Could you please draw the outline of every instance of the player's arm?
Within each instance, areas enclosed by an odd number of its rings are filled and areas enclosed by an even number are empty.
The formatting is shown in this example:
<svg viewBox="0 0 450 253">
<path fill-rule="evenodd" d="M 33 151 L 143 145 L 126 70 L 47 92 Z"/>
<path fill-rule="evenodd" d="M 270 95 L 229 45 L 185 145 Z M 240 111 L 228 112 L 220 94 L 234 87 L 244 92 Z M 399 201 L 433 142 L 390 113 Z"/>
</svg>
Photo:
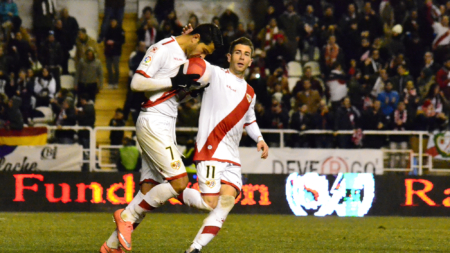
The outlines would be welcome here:
<svg viewBox="0 0 450 253">
<path fill-rule="evenodd" d="M 247 112 L 245 118 L 245 122 L 244 127 L 247 133 L 257 144 L 257 150 L 258 152 L 262 150 L 261 158 L 265 160 L 268 156 L 269 148 L 265 141 L 264 140 L 262 134 L 256 121 L 256 116 L 254 110 L 255 103 L 256 99 L 256 95 L 255 95 Z"/>
</svg>

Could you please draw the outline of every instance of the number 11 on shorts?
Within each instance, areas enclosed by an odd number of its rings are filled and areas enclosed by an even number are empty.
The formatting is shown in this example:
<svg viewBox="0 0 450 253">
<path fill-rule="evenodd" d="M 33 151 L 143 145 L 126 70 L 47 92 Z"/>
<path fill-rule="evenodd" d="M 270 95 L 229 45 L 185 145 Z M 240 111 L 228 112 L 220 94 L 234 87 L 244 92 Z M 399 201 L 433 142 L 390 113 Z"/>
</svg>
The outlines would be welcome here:
<svg viewBox="0 0 450 253">
<path fill-rule="evenodd" d="M 212 174 L 211 178 L 214 179 L 215 175 L 215 166 L 206 165 L 208 166 L 206 166 L 207 168 L 207 173 L 206 178 L 209 178 L 210 172 L 211 167 L 212 167 L 211 176 Z"/>
</svg>

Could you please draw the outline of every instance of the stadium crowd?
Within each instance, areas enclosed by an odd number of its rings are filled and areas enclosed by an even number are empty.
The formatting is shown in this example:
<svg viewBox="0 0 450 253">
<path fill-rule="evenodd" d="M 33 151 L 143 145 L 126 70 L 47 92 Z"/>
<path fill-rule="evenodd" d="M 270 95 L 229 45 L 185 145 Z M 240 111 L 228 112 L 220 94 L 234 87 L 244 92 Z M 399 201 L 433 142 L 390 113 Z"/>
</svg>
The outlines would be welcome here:
<svg viewBox="0 0 450 253">
<path fill-rule="evenodd" d="M 354 135 L 293 135 L 286 139 L 286 144 L 293 147 L 340 148 L 368 147 L 377 148 L 388 145 L 392 148 L 407 148 L 408 137 L 393 136 L 384 138 L 362 135 L 361 130 L 410 130 L 439 131 L 448 129 L 450 89 L 450 34 L 449 25 L 450 1 L 438 0 L 353 0 L 335 1 L 296 0 L 292 1 L 252 0 L 250 11 L 253 19 L 245 25 L 231 7 L 210 21 L 221 28 L 225 45 L 206 58 L 212 64 L 227 67 L 226 56 L 228 46 L 234 39 L 244 36 L 252 40 L 255 47 L 253 63 L 247 76 L 247 82 L 254 88 L 257 98 L 255 109 L 259 126 L 264 129 L 323 130 L 354 130 Z M 125 0 L 105 0 L 105 13 L 98 41 L 88 36 L 85 28 L 80 28 L 67 9 L 56 10 L 53 0 L 33 0 L 33 30 L 27 30 L 21 26 L 21 19 L 14 1 L 0 1 L 0 17 L 2 24 L 0 55 L 0 126 L 12 129 L 21 129 L 24 125 L 32 125 L 34 119 L 40 116 L 39 106 L 50 107 L 55 117 L 55 125 L 69 125 L 95 126 L 95 97 L 104 82 L 102 64 L 98 58 L 100 53 L 98 43 L 104 43 L 109 88 L 117 88 L 119 77 L 118 68 L 122 45 L 125 39 L 122 24 Z M 143 57 L 147 48 L 161 39 L 180 34 L 184 25 L 189 23 L 194 27 L 200 23 L 194 12 L 186 20 L 178 20 L 174 0 L 159 0 L 154 7 L 145 7 L 139 17 L 137 34 L 138 44 L 129 59 L 130 79 Z M 143 94 L 134 93 L 129 89 L 124 107 L 117 111 L 110 126 L 123 126 L 130 113 L 135 122 L 140 109 L 140 104 L 145 98 Z M 199 98 L 180 105 L 177 126 L 197 127 L 200 105 Z M 75 47 L 75 90 L 61 89 L 61 74 L 68 74 L 69 52 Z M 63 131 L 56 137 L 60 143 L 74 143 L 74 132 Z M 279 136 L 267 136 L 269 146 L 278 146 Z M 110 139 L 119 145 L 121 139 L 113 136 Z M 248 138 L 243 138 L 242 145 L 250 145 Z M 300 71 L 292 72 L 297 65 Z"/>
</svg>

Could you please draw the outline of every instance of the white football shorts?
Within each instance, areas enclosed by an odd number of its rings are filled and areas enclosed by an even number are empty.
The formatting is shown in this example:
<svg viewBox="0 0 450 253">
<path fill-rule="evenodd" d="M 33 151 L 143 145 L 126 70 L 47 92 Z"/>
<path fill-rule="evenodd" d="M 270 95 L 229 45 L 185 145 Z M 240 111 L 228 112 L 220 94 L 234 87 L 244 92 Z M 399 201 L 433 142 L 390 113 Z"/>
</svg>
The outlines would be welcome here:
<svg viewBox="0 0 450 253">
<path fill-rule="evenodd" d="M 145 182 L 156 184 L 180 178 L 187 175 L 185 167 L 181 159 L 181 155 L 175 143 L 175 128 L 176 118 L 170 117 L 152 112 L 145 112 L 141 111 L 136 124 L 136 134 L 138 142 L 142 150 L 142 166 L 140 183 Z"/>
<path fill-rule="evenodd" d="M 241 167 L 230 163 L 215 161 L 200 161 L 197 165 L 197 173 L 200 191 L 202 195 L 220 195 L 221 184 L 227 184 L 235 188 L 238 194 L 241 192 L 242 184 Z"/>
</svg>

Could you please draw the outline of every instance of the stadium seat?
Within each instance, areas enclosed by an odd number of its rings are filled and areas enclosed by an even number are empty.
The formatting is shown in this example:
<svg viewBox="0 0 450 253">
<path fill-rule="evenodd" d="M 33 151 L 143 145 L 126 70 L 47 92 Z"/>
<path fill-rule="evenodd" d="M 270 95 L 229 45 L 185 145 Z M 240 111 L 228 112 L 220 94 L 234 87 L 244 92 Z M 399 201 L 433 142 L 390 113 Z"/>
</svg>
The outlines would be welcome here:
<svg viewBox="0 0 450 253">
<path fill-rule="evenodd" d="M 301 61 L 302 58 L 301 55 L 300 49 L 297 49 L 295 57 L 295 61 Z"/>
<path fill-rule="evenodd" d="M 68 72 L 71 73 L 75 73 L 76 71 L 75 63 L 74 59 L 69 59 L 68 62 Z"/>
<path fill-rule="evenodd" d="M 73 47 L 73 49 L 69 51 L 70 58 L 74 58 L 76 53 L 76 47 Z"/>
<path fill-rule="evenodd" d="M 45 117 L 41 117 L 35 118 L 32 120 L 36 123 L 50 123 L 54 121 L 53 113 L 50 107 L 44 106 L 39 106 L 41 107 L 37 107 L 36 110 L 42 112 L 44 116 Z"/>
<path fill-rule="evenodd" d="M 61 88 L 65 88 L 69 90 L 73 90 L 74 88 L 74 77 L 71 75 L 61 75 Z"/>
<path fill-rule="evenodd" d="M 289 92 L 290 91 L 291 93 L 296 84 L 300 79 L 299 77 L 288 77 Z"/>
<path fill-rule="evenodd" d="M 300 62 L 290 61 L 287 65 L 288 76 L 291 77 L 298 77 L 302 76 L 302 68 Z"/>
<path fill-rule="evenodd" d="M 305 63 L 305 64 L 303 68 L 308 67 L 308 66 L 311 67 L 312 73 L 313 76 L 317 76 L 321 74 L 319 63 L 314 61 L 312 61 Z"/>
</svg>

